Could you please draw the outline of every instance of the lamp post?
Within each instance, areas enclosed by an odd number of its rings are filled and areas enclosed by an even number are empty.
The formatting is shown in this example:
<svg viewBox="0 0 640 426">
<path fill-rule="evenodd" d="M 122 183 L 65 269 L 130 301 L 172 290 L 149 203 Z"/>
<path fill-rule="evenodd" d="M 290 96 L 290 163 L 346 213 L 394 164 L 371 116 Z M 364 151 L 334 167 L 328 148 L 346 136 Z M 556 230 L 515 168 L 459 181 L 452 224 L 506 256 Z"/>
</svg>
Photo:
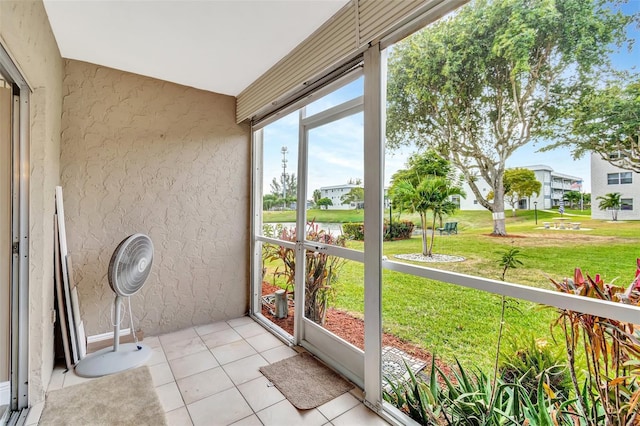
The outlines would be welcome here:
<svg viewBox="0 0 640 426">
<path fill-rule="evenodd" d="M 535 223 L 537 226 L 538 221 L 537 216 L 537 201 L 534 201 L 534 213 Z"/>
</svg>

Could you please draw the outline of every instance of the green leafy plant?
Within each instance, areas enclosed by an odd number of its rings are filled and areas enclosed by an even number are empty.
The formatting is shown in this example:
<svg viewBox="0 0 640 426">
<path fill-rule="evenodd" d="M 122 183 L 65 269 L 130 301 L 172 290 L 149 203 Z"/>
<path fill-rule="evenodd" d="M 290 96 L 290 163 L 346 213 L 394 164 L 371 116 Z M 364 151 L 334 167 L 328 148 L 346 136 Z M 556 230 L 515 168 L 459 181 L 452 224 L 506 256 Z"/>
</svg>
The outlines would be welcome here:
<svg viewBox="0 0 640 426">
<path fill-rule="evenodd" d="M 441 407 L 441 392 L 437 380 L 435 358 L 434 358 L 431 365 L 430 378 L 428 384 L 423 381 L 416 376 L 405 362 L 405 366 L 409 376 L 409 380 L 403 380 L 396 377 L 384 377 L 388 387 L 383 391 L 383 399 L 403 411 L 410 417 L 417 422 L 423 425 L 439 423 L 442 414 Z"/>
<path fill-rule="evenodd" d="M 534 392 L 536 398 L 531 398 L 530 393 L 521 383 L 523 378 L 516 378 L 512 381 L 506 381 L 501 378 L 497 380 L 498 385 L 492 402 L 492 381 L 489 376 L 479 370 L 470 373 L 459 363 L 451 378 L 438 368 L 433 359 L 428 381 L 424 381 L 407 368 L 410 378 L 405 381 L 400 381 L 396 378 L 386 378 L 388 386 L 383 395 L 385 401 L 393 404 L 421 425 L 476 425 L 480 426 L 525 425 L 536 426 L 581 425 L 585 422 L 577 413 L 575 407 L 575 399 L 568 399 L 562 394 L 555 393 L 549 386 L 549 371 L 542 371 L 537 380 Z"/>
<path fill-rule="evenodd" d="M 552 344 L 543 338 L 536 338 L 532 335 L 523 336 L 515 335 L 507 339 L 505 347 L 501 350 L 499 370 L 501 375 L 506 382 L 513 383 L 517 381 L 526 391 L 532 401 L 537 403 L 537 389 L 539 380 L 543 374 L 547 374 L 547 384 L 554 393 L 561 393 L 568 397 L 571 386 L 569 375 L 566 365 L 566 358 L 562 346 Z"/>
<path fill-rule="evenodd" d="M 495 402 L 497 387 L 499 360 L 502 339 L 503 335 L 505 312 L 507 305 L 507 298 L 503 295 L 501 298 L 501 311 L 496 353 L 494 365 L 493 380 L 491 388 L 491 394 L 490 403 L 487 409 L 488 415 L 493 409 Z M 506 274 L 509 269 L 514 269 L 524 264 L 519 258 L 522 255 L 519 249 L 512 247 L 503 252 L 499 252 L 500 256 L 498 263 L 502 269 L 501 280 L 505 281 Z"/>
<path fill-rule="evenodd" d="M 305 250 L 305 300 L 304 311 L 305 317 L 319 324 L 323 325 L 326 319 L 327 309 L 334 290 L 332 285 L 337 279 L 339 272 L 347 260 L 339 257 L 329 255 L 321 248 L 315 251 Z M 274 279 L 282 276 L 285 280 L 287 290 L 295 286 L 296 251 L 290 248 L 273 244 L 265 244 L 263 248 L 263 262 L 282 261 L 282 270 L 278 265 L 273 273 Z M 308 222 L 306 228 L 305 240 L 324 244 L 345 247 L 345 238 L 341 236 L 337 237 L 322 229 L 313 222 Z M 280 227 L 274 237 L 285 241 L 296 242 L 298 238 L 296 228 Z"/>
<path fill-rule="evenodd" d="M 393 222 L 390 227 L 389 224 L 386 220 L 383 227 L 383 236 L 385 241 L 405 239 L 410 239 L 414 228 L 413 222 L 404 220 Z M 346 238 L 360 241 L 364 240 L 364 224 L 360 222 L 358 223 L 346 223 L 342 224 L 342 230 Z"/>
<path fill-rule="evenodd" d="M 553 325 L 561 327 L 565 337 L 565 342 L 572 382 L 576 394 L 580 396 L 578 403 L 580 409 L 589 420 L 589 424 L 597 424 L 601 421 L 610 425 L 640 425 L 639 409 L 640 405 L 640 371 L 638 367 L 640 359 L 640 337 L 635 331 L 635 325 L 616 320 L 568 310 L 560 310 L 558 319 Z M 638 259 L 635 279 L 627 288 L 612 284 L 605 284 L 599 273 L 593 277 L 583 274 L 580 268 L 575 269 L 573 278 L 566 278 L 559 282 L 551 280 L 558 291 L 606 301 L 640 306 L 640 259 Z M 578 384 L 575 366 L 577 349 L 581 343 L 584 351 L 588 370 L 586 390 L 582 392 Z"/>
</svg>

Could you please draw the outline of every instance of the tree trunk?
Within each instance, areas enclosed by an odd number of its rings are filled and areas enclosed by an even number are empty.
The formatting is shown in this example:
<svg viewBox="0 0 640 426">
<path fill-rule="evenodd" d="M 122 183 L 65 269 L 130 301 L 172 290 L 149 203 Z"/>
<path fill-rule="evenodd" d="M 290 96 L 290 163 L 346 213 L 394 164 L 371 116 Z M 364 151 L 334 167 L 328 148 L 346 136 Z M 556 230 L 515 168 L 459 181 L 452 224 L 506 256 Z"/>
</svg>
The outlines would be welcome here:
<svg viewBox="0 0 640 426">
<path fill-rule="evenodd" d="M 426 219 L 426 215 L 424 212 L 420 212 L 420 216 L 422 229 L 422 254 L 429 257 L 430 253 L 428 252 L 427 235 Z M 433 233 L 433 228 L 432 231 Z"/>
<path fill-rule="evenodd" d="M 428 251 L 428 256 L 432 256 L 433 252 L 433 248 L 435 236 L 435 230 L 436 216 L 434 212 L 434 215 L 432 223 L 432 232 L 430 244 Z M 439 226 L 442 227 L 442 226 L 443 225 Z"/>
<path fill-rule="evenodd" d="M 507 235 L 506 229 L 504 209 L 504 189 L 502 185 L 496 185 L 496 188 L 494 189 L 493 212 L 493 220 L 494 224 L 493 229 L 493 235 L 503 236 Z"/>
</svg>

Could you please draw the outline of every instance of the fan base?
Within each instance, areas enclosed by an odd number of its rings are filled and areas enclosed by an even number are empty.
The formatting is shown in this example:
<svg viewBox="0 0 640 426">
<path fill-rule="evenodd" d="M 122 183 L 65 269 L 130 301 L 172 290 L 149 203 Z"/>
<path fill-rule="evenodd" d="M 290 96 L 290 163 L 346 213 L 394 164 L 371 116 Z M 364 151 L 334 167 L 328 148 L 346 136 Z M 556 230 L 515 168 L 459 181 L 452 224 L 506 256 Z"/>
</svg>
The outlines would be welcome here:
<svg viewBox="0 0 640 426">
<path fill-rule="evenodd" d="M 114 351 L 112 347 L 106 348 L 96 352 L 86 357 L 78 362 L 75 368 L 76 374 L 82 377 L 99 377 L 116 373 L 134 368 L 143 364 L 151 357 L 153 351 L 149 347 L 141 344 L 137 345 L 134 343 L 128 343 L 124 344 L 120 344 L 118 351 Z M 141 349 L 137 349 L 139 345 Z"/>
</svg>

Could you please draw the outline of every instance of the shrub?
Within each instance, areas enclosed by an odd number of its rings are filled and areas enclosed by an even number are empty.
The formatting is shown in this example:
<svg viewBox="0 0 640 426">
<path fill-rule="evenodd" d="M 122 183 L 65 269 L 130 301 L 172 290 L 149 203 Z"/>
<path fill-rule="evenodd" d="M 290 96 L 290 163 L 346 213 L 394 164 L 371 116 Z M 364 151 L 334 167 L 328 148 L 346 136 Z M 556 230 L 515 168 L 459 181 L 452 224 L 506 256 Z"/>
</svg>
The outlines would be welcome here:
<svg viewBox="0 0 640 426">
<path fill-rule="evenodd" d="M 581 424 L 575 409 L 575 400 L 569 400 L 561 394 L 555 394 L 548 386 L 549 378 L 547 370 L 542 372 L 536 382 L 535 392 L 536 396 L 535 403 L 529 396 L 529 392 L 520 384 L 521 378 L 516 378 L 511 382 L 498 378 L 495 396 L 492 397 L 492 381 L 489 376 L 479 370 L 472 372 L 466 370 L 458 363 L 458 369 L 454 373 L 453 380 L 445 375 L 432 361 L 430 376 L 427 383 L 408 369 L 411 378 L 405 382 L 386 378 L 390 390 L 385 389 L 383 396 L 386 401 L 393 404 L 421 425 L 475 425 L 479 426 L 520 425 L 574 425 Z"/>
<path fill-rule="evenodd" d="M 562 346 L 549 344 L 545 339 L 536 338 L 532 336 L 513 336 L 505 342 L 505 348 L 501 349 L 499 370 L 504 381 L 511 383 L 519 382 L 527 392 L 531 400 L 535 403 L 537 402 L 537 389 L 539 380 L 542 375 L 546 373 L 549 387 L 556 393 L 561 393 L 567 397 L 571 388 L 571 384 L 568 371 L 566 367 L 566 356 L 564 356 Z"/>
<path fill-rule="evenodd" d="M 383 236 L 385 241 L 405 239 L 411 238 L 414 227 L 413 221 L 401 221 L 393 222 L 390 227 L 386 220 L 383 227 Z M 360 241 L 364 240 L 364 223 L 346 223 L 341 226 L 346 238 Z"/>
<path fill-rule="evenodd" d="M 342 226 L 342 230 L 344 235 L 347 239 L 360 241 L 364 240 L 364 223 L 343 223 Z"/>
<path fill-rule="evenodd" d="M 305 304 L 304 309 L 305 317 L 319 324 L 323 325 L 325 321 L 329 300 L 333 293 L 334 289 L 332 285 L 337 279 L 338 273 L 347 261 L 340 257 L 328 255 L 325 249 L 316 251 L 306 250 L 305 262 L 306 266 L 305 289 Z M 283 277 L 286 281 L 287 288 L 294 286 L 295 278 L 295 272 L 296 250 L 273 244 L 264 244 L 263 249 L 263 262 L 280 260 L 283 264 L 283 269 L 276 268 L 273 273 L 274 277 Z M 316 224 L 310 221 L 307 225 L 305 240 L 318 242 L 329 245 L 345 246 L 345 240 L 343 236 L 336 237 L 321 228 Z M 290 229 L 282 226 L 267 230 L 275 237 L 284 241 L 297 242 L 297 233 L 295 227 Z"/>
<path fill-rule="evenodd" d="M 580 411 L 586 416 L 599 424 L 620 425 L 636 425 L 640 423 L 639 411 L 640 399 L 640 343 L 637 336 L 634 324 L 569 310 L 559 310 L 559 316 L 554 325 L 559 326 L 564 334 L 569 368 L 572 384 L 576 394 L 580 396 L 577 401 Z M 605 283 L 598 273 L 593 278 L 579 269 L 575 269 L 573 279 L 567 278 L 559 282 L 551 280 L 558 291 L 611 302 L 640 306 L 640 258 L 637 262 L 636 278 L 626 287 Z M 576 355 L 579 345 L 583 346 L 588 369 L 587 382 L 582 392 L 577 382 L 576 367 Z"/>
</svg>

